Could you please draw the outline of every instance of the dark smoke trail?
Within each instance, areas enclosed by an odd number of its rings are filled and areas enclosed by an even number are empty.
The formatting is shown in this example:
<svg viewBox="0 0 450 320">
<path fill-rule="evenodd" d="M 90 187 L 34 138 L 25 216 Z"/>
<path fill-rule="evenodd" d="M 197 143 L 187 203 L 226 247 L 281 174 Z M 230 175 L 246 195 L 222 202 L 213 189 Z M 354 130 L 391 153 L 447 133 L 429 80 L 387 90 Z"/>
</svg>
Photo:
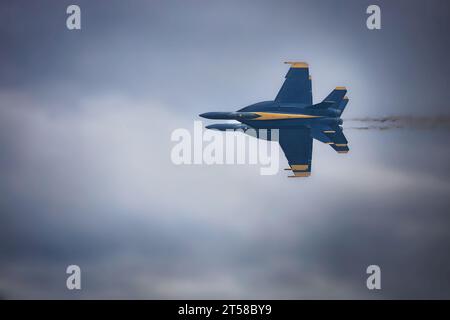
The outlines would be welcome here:
<svg viewBox="0 0 450 320">
<path fill-rule="evenodd" d="M 374 130 L 407 129 L 426 129 L 424 130 L 443 129 L 450 130 L 450 115 L 443 115 L 441 116 L 426 117 L 424 116 L 397 116 L 375 117 L 352 118 L 344 120 L 348 125 L 351 121 L 352 125 L 344 127 L 347 129 L 368 130 Z"/>
</svg>

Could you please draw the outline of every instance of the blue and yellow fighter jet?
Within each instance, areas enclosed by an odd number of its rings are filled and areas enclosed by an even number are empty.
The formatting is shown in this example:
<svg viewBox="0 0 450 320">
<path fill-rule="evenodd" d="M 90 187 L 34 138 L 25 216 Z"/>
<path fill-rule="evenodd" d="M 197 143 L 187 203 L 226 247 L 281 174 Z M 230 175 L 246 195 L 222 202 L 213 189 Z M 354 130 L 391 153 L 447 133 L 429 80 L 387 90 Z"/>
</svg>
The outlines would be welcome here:
<svg viewBox="0 0 450 320">
<path fill-rule="evenodd" d="M 206 119 L 236 120 L 241 123 L 229 123 L 209 125 L 205 128 L 223 131 L 228 130 L 237 130 L 245 132 L 250 129 L 254 132 L 258 133 L 260 129 L 265 129 L 267 133 L 264 137 L 260 134 L 256 134 L 259 138 L 270 138 L 272 129 L 278 129 L 280 145 L 288 161 L 290 168 L 294 175 L 289 177 L 306 177 L 311 175 L 311 165 L 313 138 L 329 145 L 340 154 L 349 152 L 348 142 L 343 133 L 341 115 L 349 100 L 346 96 L 346 87 L 337 87 L 321 102 L 313 105 L 311 80 L 308 64 L 303 62 L 284 62 L 291 65 L 284 82 L 274 101 L 265 101 L 250 105 L 235 112 L 208 112 L 199 115 Z"/>
</svg>

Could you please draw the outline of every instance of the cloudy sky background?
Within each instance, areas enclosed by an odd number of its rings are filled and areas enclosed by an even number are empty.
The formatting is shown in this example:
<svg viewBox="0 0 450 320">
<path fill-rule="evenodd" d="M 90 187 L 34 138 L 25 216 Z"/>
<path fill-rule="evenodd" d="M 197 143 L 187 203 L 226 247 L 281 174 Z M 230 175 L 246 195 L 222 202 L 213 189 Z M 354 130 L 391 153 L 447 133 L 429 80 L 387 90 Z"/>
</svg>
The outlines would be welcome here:
<svg viewBox="0 0 450 320">
<path fill-rule="evenodd" d="M 284 171 L 274 176 L 259 176 L 259 166 L 174 166 L 170 160 L 171 132 L 177 128 L 191 128 L 201 112 L 235 110 L 257 101 L 274 99 L 288 68 L 282 62 L 288 60 L 308 61 L 312 75 L 314 102 L 320 101 L 337 85 L 346 85 L 350 102 L 343 116 L 348 119 L 370 117 L 449 117 L 449 30 L 448 1 L 318 1 L 77 1 L 82 11 L 82 31 L 70 31 L 65 28 L 66 8 L 72 1 L 2 1 L 0 10 L 0 298 L 325 298 L 450 298 L 450 203 L 449 126 L 408 127 L 390 130 L 346 130 L 351 152 L 341 156 L 324 144 L 314 143 L 313 174 L 309 179 L 287 179 Z M 370 32 L 365 25 L 367 5 L 377 3 L 382 8 L 382 30 Z M 72 263 L 82 267 L 82 291 L 67 291 L 65 268 Z M 365 269 L 372 263 L 382 268 L 382 291 L 367 291 Z"/>
</svg>

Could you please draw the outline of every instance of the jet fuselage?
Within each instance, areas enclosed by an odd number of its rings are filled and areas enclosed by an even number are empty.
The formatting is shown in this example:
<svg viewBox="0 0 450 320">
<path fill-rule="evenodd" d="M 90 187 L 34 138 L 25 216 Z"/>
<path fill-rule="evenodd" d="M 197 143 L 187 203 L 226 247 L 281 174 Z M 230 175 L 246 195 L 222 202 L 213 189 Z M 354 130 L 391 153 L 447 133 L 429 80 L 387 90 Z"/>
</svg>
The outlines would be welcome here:
<svg viewBox="0 0 450 320">
<path fill-rule="evenodd" d="M 209 112 L 199 115 L 205 118 L 211 119 L 232 120 L 236 120 L 253 128 L 258 129 L 273 129 L 311 127 L 317 125 L 338 125 L 342 124 L 342 120 L 339 116 L 339 111 L 332 108 L 320 108 L 320 104 L 316 105 L 305 105 L 290 103 L 282 103 L 274 101 L 265 101 L 256 103 L 243 108 L 235 112 Z M 230 123 L 228 129 L 226 124 L 222 124 L 222 130 L 237 128 L 235 124 Z M 212 129 L 219 129 L 213 125 Z"/>
</svg>

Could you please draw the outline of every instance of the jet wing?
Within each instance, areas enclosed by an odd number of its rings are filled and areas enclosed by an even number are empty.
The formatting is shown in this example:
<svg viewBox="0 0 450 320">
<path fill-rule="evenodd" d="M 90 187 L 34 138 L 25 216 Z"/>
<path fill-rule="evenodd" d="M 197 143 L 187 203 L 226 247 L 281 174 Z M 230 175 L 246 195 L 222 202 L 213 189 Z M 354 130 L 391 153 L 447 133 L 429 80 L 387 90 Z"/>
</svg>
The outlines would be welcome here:
<svg viewBox="0 0 450 320">
<path fill-rule="evenodd" d="M 291 66 L 285 78 L 285 81 L 282 86 L 275 99 L 275 101 L 286 103 L 296 103 L 308 105 L 312 105 L 312 92 L 311 79 L 309 75 L 309 68 L 307 63 L 301 62 L 285 62 Z"/>
<path fill-rule="evenodd" d="M 310 176 L 313 140 L 310 134 L 310 130 L 305 128 L 306 129 L 279 129 L 279 143 L 287 159 L 291 169 L 295 175 L 290 177 L 305 177 Z"/>
</svg>

